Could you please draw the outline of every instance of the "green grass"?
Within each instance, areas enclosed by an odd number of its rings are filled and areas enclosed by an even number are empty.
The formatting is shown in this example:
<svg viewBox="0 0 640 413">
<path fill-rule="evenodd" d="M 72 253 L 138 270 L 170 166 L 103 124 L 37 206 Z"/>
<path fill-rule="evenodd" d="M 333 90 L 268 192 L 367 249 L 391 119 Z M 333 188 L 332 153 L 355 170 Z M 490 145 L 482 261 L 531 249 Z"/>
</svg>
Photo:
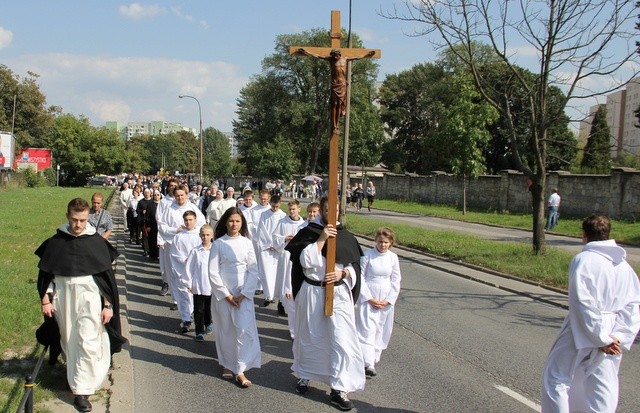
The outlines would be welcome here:
<svg viewBox="0 0 640 413">
<path fill-rule="evenodd" d="M 39 298 L 36 287 L 38 258 L 34 255 L 35 249 L 46 239 L 54 234 L 56 229 L 65 221 L 66 204 L 74 197 L 83 197 L 88 201 L 97 188 L 68 188 L 47 187 L 43 188 L 23 188 L 0 190 L 0 274 L 0 300 L 2 311 L 0 319 L 0 347 L 3 351 L 0 369 L 0 401 L 1 411 L 14 411 L 23 391 L 19 391 L 15 400 L 15 379 L 22 381 L 25 373 L 33 369 L 34 363 L 27 362 L 34 357 L 35 331 L 42 321 Z M 107 198 L 110 191 L 102 191 Z"/>
<path fill-rule="evenodd" d="M 514 242 L 502 242 L 488 241 L 477 237 L 450 231 L 436 231 L 417 228 L 402 224 L 393 224 L 393 228 L 399 245 L 413 248 L 436 255 L 473 264 L 547 285 L 566 289 L 567 283 L 567 269 L 573 255 L 556 248 L 547 247 L 547 253 L 542 256 L 532 255 L 531 245 Z M 352 232 L 372 237 L 378 227 L 388 226 L 388 222 L 369 218 L 359 215 L 349 215 L 347 221 L 347 227 Z"/>
<path fill-rule="evenodd" d="M 468 210 L 465 215 L 460 208 L 449 206 L 424 204 L 415 202 L 383 200 L 375 200 L 375 206 L 382 209 L 452 219 L 460 221 L 477 223 L 530 230 L 532 229 L 532 214 L 517 214 L 493 212 L 472 211 Z M 616 220 L 612 220 L 612 226 L 611 237 L 621 243 L 640 245 L 640 225 L 634 222 Z M 581 226 L 582 218 L 561 216 L 558 225 L 552 232 L 564 235 L 577 237 L 581 237 Z"/>
</svg>

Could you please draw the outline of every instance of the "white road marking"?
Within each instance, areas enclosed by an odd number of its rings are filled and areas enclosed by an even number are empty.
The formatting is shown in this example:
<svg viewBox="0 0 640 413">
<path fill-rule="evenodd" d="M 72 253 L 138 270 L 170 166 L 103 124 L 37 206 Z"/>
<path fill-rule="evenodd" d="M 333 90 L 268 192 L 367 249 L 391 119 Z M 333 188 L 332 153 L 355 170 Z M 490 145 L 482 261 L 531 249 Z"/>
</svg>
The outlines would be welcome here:
<svg viewBox="0 0 640 413">
<path fill-rule="evenodd" d="M 495 387 L 497 389 L 509 396 L 538 412 L 542 411 L 541 410 L 541 406 L 532 401 L 528 399 L 522 395 L 506 387 L 496 384 Z"/>
</svg>

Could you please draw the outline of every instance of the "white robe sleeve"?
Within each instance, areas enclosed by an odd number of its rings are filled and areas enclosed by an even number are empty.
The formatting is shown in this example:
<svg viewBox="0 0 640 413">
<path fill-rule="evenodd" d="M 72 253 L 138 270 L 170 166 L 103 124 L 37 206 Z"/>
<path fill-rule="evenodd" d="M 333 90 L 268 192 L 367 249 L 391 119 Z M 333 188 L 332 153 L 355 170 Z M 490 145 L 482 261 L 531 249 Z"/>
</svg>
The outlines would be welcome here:
<svg viewBox="0 0 640 413">
<path fill-rule="evenodd" d="M 250 240 L 247 239 L 246 245 L 248 250 L 246 266 L 246 274 L 245 281 L 242 287 L 241 294 L 252 301 L 257 287 L 258 271 L 257 262 L 255 252 Z"/>
<path fill-rule="evenodd" d="M 210 251 L 209 266 L 209 277 L 212 289 L 212 295 L 219 301 L 230 295 L 230 292 L 224 284 L 220 272 L 220 243 L 214 241 Z"/>
<path fill-rule="evenodd" d="M 394 253 L 393 257 L 392 270 L 390 278 L 391 285 L 391 289 L 386 299 L 391 305 L 395 305 L 395 301 L 396 302 L 400 292 L 401 276 L 398 256 Z"/>
<path fill-rule="evenodd" d="M 361 282 L 359 302 L 365 302 L 373 298 L 371 293 L 367 285 L 365 277 L 369 264 L 369 256 L 366 254 L 361 257 L 360 261 L 361 273 Z"/>
</svg>

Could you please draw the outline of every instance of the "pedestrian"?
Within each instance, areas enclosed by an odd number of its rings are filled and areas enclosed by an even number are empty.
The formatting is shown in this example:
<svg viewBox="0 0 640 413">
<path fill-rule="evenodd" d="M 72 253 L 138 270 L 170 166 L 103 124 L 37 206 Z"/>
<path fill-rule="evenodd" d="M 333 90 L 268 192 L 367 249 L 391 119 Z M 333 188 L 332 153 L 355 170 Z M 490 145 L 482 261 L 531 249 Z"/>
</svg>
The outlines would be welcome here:
<svg viewBox="0 0 640 413">
<path fill-rule="evenodd" d="M 149 255 L 149 229 L 147 223 L 147 212 L 154 202 L 152 198 L 152 190 L 146 187 L 143 191 L 143 198 L 138 202 L 136 211 L 139 223 L 142 245 L 143 253 L 144 257 Z"/>
<path fill-rule="evenodd" d="M 162 201 L 162 194 L 158 189 L 154 189 L 152 197 L 153 202 L 147 204 L 147 209 L 144 215 L 144 225 L 147 231 L 148 245 L 148 251 L 149 259 L 153 261 L 159 260 L 158 233 L 158 224 L 156 218 L 156 212 Z M 168 283 L 167 288 L 168 290 Z"/>
<path fill-rule="evenodd" d="M 53 323 L 49 338 L 51 346 L 58 339 L 66 361 L 68 384 L 74 396 L 74 407 L 83 412 L 91 411 L 92 406 L 88 398 L 98 389 L 106 378 L 111 362 L 111 354 L 118 352 L 126 340 L 121 336 L 118 291 L 112 265 L 118 254 L 117 250 L 106 240 L 97 233 L 95 228 L 88 223 L 89 205 L 85 199 L 75 198 L 68 203 L 66 217 L 68 222 L 59 227 L 56 234 L 42 243 L 34 253 L 40 258 L 37 286 L 46 323 Z"/>
<path fill-rule="evenodd" d="M 125 232 L 129 232 L 128 225 L 127 215 L 128 209 L 128 205 L 129 199 L 132 195 L 132 188 L 130 188 L 128 182 L 124 182 L 122 185 L 119 196 L 123 219 L 125 228 Z"/>
<path fill-rule="evenodd" d="M 640 283 L 635 272 L 625 259 L 626 251 L 609 238 L 611 226 L 609 218 L 602 215 L 591 215 L 582 222 L 583 250 L 574 257 L 569 268 L 569 310 L 558 335 L 548 355 L 543 374 L 542 413 L 559 412 L 615 412 L 619 397 L 618 374 L 623 349 L 629 351 L 640 328 Z"/>
<path fill-rule="evenodd" d="M 288 243 L 296 234 L 305 221 L 300 215 L 300 202 L 294 199 L 288 202 L 288 215 L 281 219 L 278 223 L 274 231 L 274 246 L 279 255 L 276 271 L 275 295 L 279 300 L 277 309 L 279 315 L 284 316 L 295 313 L 295 302 L 294 304 L 291 283 L 291 268 L 290 253 L 284 249 Z M 293 315 L 287 319 L 291 338 L 294 339 L 294 324 L 295 316 Z"/>
<path fill-rule="evenodd" d="M 559 194 L 557 188 L 553 188 L 552 193 L 548 199 L 547 214 L 547 221 L 545 226 L 545 230 L 551 230 L 557 225 L 559 217 L 559 209 L 561 198 Z"/>
<path fill-rule="evenodd" d="M 361 259 L 362 285 L 356 311 L 356 323 L 358 331 L 358 335 L 363 354 L 366 377 L 373 377 L 377 375 L 375 364 L 379 362 L 382 350 L 387 348 L 393 328 L 395 304 L 400 291 L 401 276 L 398 255 L 389 250 L 395 243 L 395 235 L 392 229 L 385 227 L 377 229 L 375 235 L 375 247 L 366 251 Z"/>
<path fill-rule="evenodd" d="M 286 248 L 291 254 L 292 268 L 292 285 L 296 308 L 295 339 L 293 343 L 293 361 L 292 369 L 298 378 L 296 391 L 304 395 L 308 390 L 310 380 L 316 380 L 331 387 L 330 402 L 342 410 L 351 410 L 354 406 L 348 398 L 348 392 L 363 391 L 365 384 L 364 363 L 358 339 L 355 321 L 354 306 L 358 298 L 360 285 L 360 259 L 362 252 L 358 243 L 354 236 L 340 226 L 336 227 L 328 224 L 329 205 L 327 197 L 322 197 L 320 203 L 321 216 L 299 231 Z M 336 267 L 327 273 L 325 241 L 331 237 L 336 239 Z M 324 315 L 324 287 L 325 283 L 334 283 L 333 314 L 330 318 Z"/>
<path fill-rule="evenodd" d="M 376 190 L 374 185 L 372 181 L 368 181 L 366 190 L 367 204 L 368 211 L 371 212 L 371 206 L 374 202 L 374 198 L 376 194 Z"/>
<path fill-rule="evenodd" d="M 184 223 L 181 230 L 175 236 L 172 243 L 170 253 L 171 266 L 174 274 L 175 290 L 171 293 L 177 304 L 177 308 L 181 322 L 179 329 L 180 334 L 187 334 L 191 326 L 191 315 L 193 311 L 193 298 L 190 290 L 191 284 L 186 273 L 186 261 L 191 251 L 201 244 L 199 233 L 201 225 L 197 225 L 197 217 L 196 212 L 200 210 L 192 203 L 188 201 L 189 204 L 194 205 L 195 210 L 188 210 L 184 212 L 183 217 Z"/>
<path fill-rule="evenodd" d="M 89 212 L 89 222 L 103 238 L 108 240 L 113 230 L 113 221 L 111 213 L 103 208 L 104 196 L 101 192 L 95 192 L 92 196 L 91 200 L 92 204 L 92 207 Z"/>
<path fill-rule="evenodd" d="M 357 211 L 360 211 L 362 207 L 362 202 L 364 198 L 364 191 L 361 183 L 359 183 L 353 191 L 352 193 L 352 197 L 354 198 L 355 207 Z"/>
<path fill-rule="evenodd" d="M 251 241 L 247 238 L 248 230 L 245 218 L 239 208 L 231 207 L 224 213 L 214 231 L 214 241 L 210 251 L 209 276 L 213 294 L 215 298 L 212 308 L 214 324 L 216 329 L 216 347 L 219 363 L 223 369 L 222 378 L 228 380 L 235 378 L 237 384 L 244 388 L 250 387 L 252 383 L 244 375 L 248 369 L 261 367 L 261 351 L 255 316 L 253 301 L 258 274 L 255 254 Z"/>
<path fill-rule="evenodd" d="M 212 292 L 209 277 L 209 259 L 210 251 L 213 239 L 213 229 L 210 225 L 206 224 L 200 228 L 199 235 L 201 241 L 201 245 L 191 251 L 188 256 L 185 265 L 185 283 L 189 286 L 188 289 L 193 297 L 193 304 L 194 310 L 193 315 L 195 327 L 195 340 L 199 342 L 204 341 L 204 334 L 209 334 L 213 333 L 213 327 L 211 311 L 211 298 Z"/>
</svg>

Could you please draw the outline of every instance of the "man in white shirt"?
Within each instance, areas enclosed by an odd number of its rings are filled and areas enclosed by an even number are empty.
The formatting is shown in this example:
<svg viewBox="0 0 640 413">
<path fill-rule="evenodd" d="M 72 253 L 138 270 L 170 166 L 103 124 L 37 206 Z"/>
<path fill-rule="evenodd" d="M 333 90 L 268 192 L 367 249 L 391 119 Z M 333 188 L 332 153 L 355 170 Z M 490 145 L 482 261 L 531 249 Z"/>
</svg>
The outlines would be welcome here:
<svg viewBox="0 0 640 413">
<path fill-rule="evenodd" d="M 552 230 L 557 224 L 559 215 L 558 211 L 559 211 L 560 202 L 561 198 L 558 193 L 558 189 L 553 187 L 553 191 L 548 200 L 548 208 L 547 221 L 545 226 L 545 230 Z"/>
</svg>

